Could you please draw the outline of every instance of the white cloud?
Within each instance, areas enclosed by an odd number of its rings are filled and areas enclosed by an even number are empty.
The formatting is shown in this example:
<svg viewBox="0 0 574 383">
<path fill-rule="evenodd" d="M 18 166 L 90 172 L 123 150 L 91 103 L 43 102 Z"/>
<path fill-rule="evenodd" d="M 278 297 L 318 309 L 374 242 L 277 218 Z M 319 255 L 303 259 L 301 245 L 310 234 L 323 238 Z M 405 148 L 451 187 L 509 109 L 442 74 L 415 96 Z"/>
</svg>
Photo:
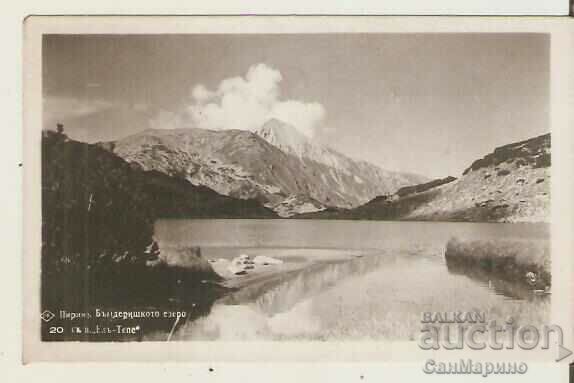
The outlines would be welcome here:
<svg viewBox="0 0 574 383">
<path fill-rule="evenodd" d="M 200 85 L 195 86 L 192 91 L 192 95 L 193 99 L 198 101 L 199 102 L 203 102 L 207 101 L 213 97 L 214 97 L 214 93 L 208 90 L 204 85 L 200 84 Z"/>
<path fill-rule="evenodd" d="M 260 127 L 270 118 L 277 118 L 291 124 L 301 132 L 310 137 L 314 135 L 315 130 L 324 117 L 325 111 L 322 105 L 318 103 L 307 103 L 296 100 L 286 100 L 282 101 L 279 99 L 280 91 L 279 85 L 283 78 L 281 72 L 261 63 L 250 67 L 245 77 L 238 77 L 228 78 L 221 81 L 216 90 L 210 90 L 201 84 L 195 86 L 192 90 L 192 103 L 188 106 L 187 110 L 194 125 L 200 128 L 217 130 L 236 129 L 253 131 Z"/>
</svg>

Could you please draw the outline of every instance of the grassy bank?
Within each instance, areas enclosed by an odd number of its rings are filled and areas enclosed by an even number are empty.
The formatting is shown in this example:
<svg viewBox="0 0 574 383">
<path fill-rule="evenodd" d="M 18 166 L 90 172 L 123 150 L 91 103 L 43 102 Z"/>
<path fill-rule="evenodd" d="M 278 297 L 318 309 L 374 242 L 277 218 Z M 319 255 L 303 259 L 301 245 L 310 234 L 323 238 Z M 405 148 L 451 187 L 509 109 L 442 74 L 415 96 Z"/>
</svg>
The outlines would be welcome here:
<svg viewBox="0 0 574 383">
<path fill-rule="evenodd" d="M 447 242 L 445 257 L 449 270 L 474 274 L 481 273 L 485 275 L 526 286 L 532 289 L 545 289 L 551 285 L 551 273 L 550 250 L 548 241 L 536 240 L 465 240 L 453 238 Z"/>
</svg>

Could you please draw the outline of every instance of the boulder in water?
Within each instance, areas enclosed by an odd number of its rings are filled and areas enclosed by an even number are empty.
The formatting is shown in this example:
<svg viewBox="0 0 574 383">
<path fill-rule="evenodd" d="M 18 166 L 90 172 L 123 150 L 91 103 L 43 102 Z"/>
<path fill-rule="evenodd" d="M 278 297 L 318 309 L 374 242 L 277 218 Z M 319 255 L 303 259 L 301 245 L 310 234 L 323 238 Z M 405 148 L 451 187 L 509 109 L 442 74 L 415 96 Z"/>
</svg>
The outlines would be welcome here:
<svg viewBox="0 0 574 383">
<path fill-rule="evenodd" d="M 256 260 L 260 260 L 258 264 L 275 264 L 282 263 L 282 261 L 267 257 L 258 256 L 252 260 L 248 254 L 242 254 L 237 257 L 232 259 L 230 262 L 228 269 L 229 272 L 235 275 L 242 275 L 247 273 L 247 270 L 252 270 L 255 268 Z"/>
<path fill-rule="evenodd" d="M 248 264 L 250 262 L 240 256 L 232 259 L 228 267 L 228 271 L 235 275 L 241 275 L 246 273 L 246 269 L 251 268 L 253 268 L 252 264 Z"/>
<path fill-rule="evenodd" d="M 234 259 L 235 260 L 240 263 L 244 265 L 253 265 L 254 263 L 249 256 L 250 255 L 242 254 L 240 256 Z"/>
<path fill-rule="evenodd" d="M 231 274 L 237 275 L 241 275 L 246 273 L 245 268 L 243 265 L 233 262 L 231 262 L 227 269 Z"/>
</svg>

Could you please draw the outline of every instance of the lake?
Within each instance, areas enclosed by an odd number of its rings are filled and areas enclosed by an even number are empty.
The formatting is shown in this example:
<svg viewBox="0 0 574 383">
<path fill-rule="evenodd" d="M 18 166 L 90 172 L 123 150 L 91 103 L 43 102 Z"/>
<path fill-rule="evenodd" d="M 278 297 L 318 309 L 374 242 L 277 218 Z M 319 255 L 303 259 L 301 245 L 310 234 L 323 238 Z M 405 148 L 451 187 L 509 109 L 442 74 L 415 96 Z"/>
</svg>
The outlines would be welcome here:
<svg viewBox="0 0 574 383">
<path fill-rule="evenodd" d="M 550 294 L 540 295 L 497 277 L 449 270 L 444 257 L 445 245 L 450 238 L 528 241 L 549 241 L 549 225 L 543 224 L 347 221 L 296 220 L 185 220 L 167 219 L 156 222 L 155 236 L 161 248 L 200 246 L 203 257 L 210 259 L 230 259 L 244 253 L 250 256 L 264 255 L 283 260 L 288 264 L 304 263 L 305 267 L 295 268 L 263 283 L 245 284 L 227 298 L 215 303 L 208 315 L 180 327 L 173 339 L 188 340 L 415 340 L 420 332 L 422 312 L 484 312 L 488 319 L 504 320 L 513 317 L 517 324 L 541 324 L 549 319 Z"/>
</svg>

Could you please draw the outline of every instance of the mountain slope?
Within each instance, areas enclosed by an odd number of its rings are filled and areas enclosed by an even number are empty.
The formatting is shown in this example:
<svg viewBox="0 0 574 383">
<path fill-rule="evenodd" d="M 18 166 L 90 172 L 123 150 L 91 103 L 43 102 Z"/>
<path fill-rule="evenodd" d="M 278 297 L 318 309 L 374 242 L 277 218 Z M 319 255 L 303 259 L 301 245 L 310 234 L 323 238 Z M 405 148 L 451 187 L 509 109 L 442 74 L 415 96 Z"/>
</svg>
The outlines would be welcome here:
<svg viewBox="0 0 574 383">
<path fill-rule="evenodd" d="M 154 221 L 162 217 L 275 217 L 274 213 L 251 200 L 237 200 L 218 194 L 207 188 L 194 186 L 183 180 L 174 178 L 158 172 L 147 172 L 96 145 L 86 144 L 68 139 L 64 134 L 45 131 L 42 141 L 42 305 L 49 308 L 87 307 L 91 304 L 113 305 L 126 304 L 167 304 L 176 289 L 184 288 L 174 283 L 179 279 L 192 290 L 185 290 L 184 296 L 195 299 L 192 303 L 203 301 L 197 298 L 196 291 L 207 293 L 200 283 L 205 279 L 219 279 L 211 270 L 181 270 L 162 266 L 150 267 L 148 261 L 157 264 L 160 248 L 155 253 L 148 251 L 154 243 Z"/>
<path fill-rule="evenodd" d="M 153 170 L 186 179 L 194 185 L 204 185 L 222 194 L 243 199 L 251 198 L 256 199 L 286 216 L 311 209 L 320 210 L 327 206 L 353 207 L 365 202 L 377 195 L 391 192 L 403 186 L 420 182 L 422 177 L 385 171 L 365 162 L 354 161 L 336 152 L 312 144 L 290 127 L 272 119 L 272 130 L 267 123 L 258 134 L 241 130 L 213 131 L 193 128 L 166 130 L 148 130 L 106 145 L 115 153 L 129 162 L 138 163 L 144 170 Z"/>
<path fill-rule="evenodd" d="M 551 147 L 550 134 L 541 136 L 497 148 L 491 153 L 473 163 L 458 180 L 451 177 L 421 185 L 404 188 L 391 196 L 380 196 L 355 209 L 341 210 L 332 209 L 322 212 L 303 216 L 304 218 L 365 219 L 440 220 L 502 222 L 548 222 L 550 218 L 550 151 Z"/>
<path fill-rule="evenodd" d="M 295 127 L 276 119 L 271 119 L 255 132 L 269 143 L 285 152 L 295 156 L 306 164 L 319 163 L 336 170 L 336 174 L 345 175 L 339 181 L 343 182 L 342 189 L 352 188 L 360 200 L 364 200 L 367 196 L 375 195 L 392 192 L 403 186 L 411 185 L 426 181 L 425 177 L 419 175 L 385 170 L 368 162 L 352 159 L 330 148 L 318 144 L 297 131 Z"/>
<path fill-rule="evenodd" d="M 528 222 L 550 222 L 550 208 L 551 144 L 550 133 L 538 137 L 496 148 L 494 152 L 475 162 L 466 170 L 458 181 L 442 187 L 439 194 L 429 203 L 419 206 L 407 218 L 442 219 L 449 219 L 481 221 Z"/>
</svg>

